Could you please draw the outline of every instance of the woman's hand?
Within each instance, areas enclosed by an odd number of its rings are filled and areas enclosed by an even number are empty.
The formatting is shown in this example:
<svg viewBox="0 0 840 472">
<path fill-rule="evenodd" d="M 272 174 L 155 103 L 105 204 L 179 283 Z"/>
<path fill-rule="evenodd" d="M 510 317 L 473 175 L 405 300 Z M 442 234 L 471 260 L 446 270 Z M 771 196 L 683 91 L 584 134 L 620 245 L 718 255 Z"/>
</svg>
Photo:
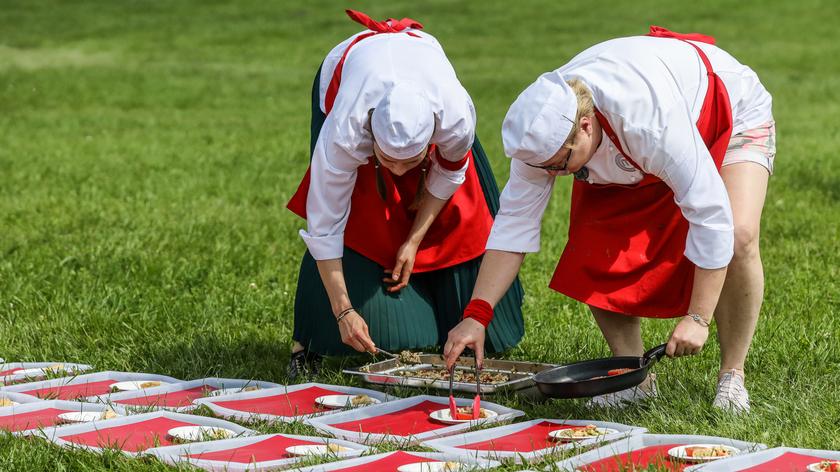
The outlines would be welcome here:
<svg viewBox="0 0 840 472">
<path fill-rule="evenodd" d="M 353 311 L 341 318 L 338 324 L 342 342 L 350 346 L 357 351 L 375 353 L 376 349 L 375 345 L 370 337 L 368 327 L 364 319 L 357 312 Z"/>
<path fill-rule="evenodd" d="M 397 253 L 395 266 L 390 273 L 391 276 L 383 279 L 384 282 L 394 284 L 386 290 L 390 292 L 397 292 L 407 286 L 413 269 L 419 244 L 410 239 L 402 244 Z"/>
<path fill-rule="evenodd" d="M 688 317 L 684 317 L 677 325 L 673 331 L 666 347 L 666 354 L 670 357 L 678 357 L 686 355 L 693 355 L 699 353 L 707 340 L 709 335 L 709 328 L 699 323 Z"/>
<path fill-rule="evenodd" d="M 448 333 L 448 338 L 444 348 L 444 356 L 448 370 L 452 368 L 463 351 L 465 347 L 469 347 L 475 352 L 476 364 L 480 370 L 483 364 L 485 335 L 485 327 L 479 322 L 471 318 L 465 318 Z"/>
</svg>

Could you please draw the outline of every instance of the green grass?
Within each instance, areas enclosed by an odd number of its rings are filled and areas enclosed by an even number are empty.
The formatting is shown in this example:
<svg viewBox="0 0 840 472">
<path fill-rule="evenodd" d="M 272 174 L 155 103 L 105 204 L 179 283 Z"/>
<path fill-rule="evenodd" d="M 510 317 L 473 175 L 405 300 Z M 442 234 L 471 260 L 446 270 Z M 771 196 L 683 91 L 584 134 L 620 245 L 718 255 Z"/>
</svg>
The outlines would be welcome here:
<svg viewBox="0 0 840 472">
<path fill-rule="evenodd" d="M 304 245 L 295 233 L 304 223 L 283 208 L 307 165 L 309 91 L 316 68 L 329 49 L 357 30 L 335 2 L 108 1 L 3 1 L 0 7 L 0 356 L 12 361 L 64 360 L 94 364 L 98 369 L 152 372 L 188 379 L 210 376 L 255 378 L 283 383 L 288 355 L 296 273 Z M 607 419 L 648 427 L 652 432 L 712 434 L 778 445 L 840 449 L 840 286 L 840 159 L 840 32 L 840 8 L 831 1 L 599 2 L 417 2 L 353 3 L 376 18 L 412 16 L 439 38 L 478 109 L 479 133 L 501 184 L 506 181 L 508 161 L 501 152 L 500 123 L 509 104 L 539 73 L 556 68 L 583 48 L 608 38 L 645 32 L 649 23 L 715 35 L 720 45 L 754 68 L 772 94 L 779 135 L 777 165 L 764 212 L 762 247 L 767 279 L 766 300 L 747 366 L 754 411 L 746 418 L 729 418 L 710 410 L 719 353 L 714 341 L 697 357 L 665 361 L 657 368 L 662 397 L 647 408 L 619 412 L 589 412 L 576 400 L 532 404 L 512 397 L 500 401 L 527 411 L 530 417 Z M 607 355 L 607 347 L 586 308 L 548 289 L 548 278 L 565 242 L 570 182 L 559 183 L 545 220 L 543 252 L 528 257 L 523 271 L 527 336 L 508 358 L 561 362 Z M 164 470 L 162 465 L 112 454 L 98 456 L 0 436 L 0 470 Z M 647 346 L 664 341 L 672 323 L 651 321 L 643 327 Z M 305 426 L 261 426 L 260 431 L 306 431 Z M 329 373 L 325 381 L 348 382 L 341 374 Z"/>
</svg>

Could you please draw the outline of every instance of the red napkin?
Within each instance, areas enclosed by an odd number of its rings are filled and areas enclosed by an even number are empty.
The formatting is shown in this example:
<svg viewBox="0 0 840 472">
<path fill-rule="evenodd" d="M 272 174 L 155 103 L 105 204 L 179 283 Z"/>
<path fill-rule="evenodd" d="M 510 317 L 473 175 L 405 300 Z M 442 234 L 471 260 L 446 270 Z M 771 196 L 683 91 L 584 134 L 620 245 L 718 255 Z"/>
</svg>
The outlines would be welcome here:
<svg viewBox="0 0 840 472">
<path fill-rule="evenodd" d="M 398 451 L 390 455 L 381 459 L 365 464 L 348 467 L 347 468 L 335 469 L 335 472 L 342 471 L 365 472 L 392 472 L 397 470 L 400 466 L 413 463 L 424 462 L 437 462 L 437 460 L 415 455 L 401 451 Z"/>
<path fill-rule="evenodd" d="M 109 379 L 107 380 L 67 385 L 61 385 L 22 392 L 22 393 L 35 396 L 45 399 L 75 400 L 79 398 L 105 394 L 110 392 L 110 386 L 118 381 Z"/>
<path fill-rule="evenodd" d="M 647 467 L 652 465 L 668 471 L 680 471 L 696 463 L 684 462 L 675 459 L 671 459 L 667 452 L 671 448 L 683 445 L 684 444 L 667 444 L 647 447 L 600 460 L 579 468 L 579 470 L 589 472 L 623 472 L 628 470 L 632 470 L 632 466 L 639 467 Z"/>
<path fill-rule="evenodd" d="M 787 452 L 774 459 L 747 469 L 742 469 L 742 472 L 750 471 L 757 472 L 804 471 L 808 465 L 828 459 L 795 453 L 791 452 Z"/>
<path fill-rule="evenodd" d="M 115 401 L 119 404 L 166 407 L 181 407 L 191 405 L 193 400 L 204 397 L 208 393 L 218 389 L 206 385 L 189 389 L 153 395 L 143 396 Z"/>
<path fill-rule="evenodd" d="M 432 420 L 429 416 L 430 413 L 445 408 L 445 406 L 428 400 L 413 406 L 397 411 L 370 418 L 366 418 L 332 425 L 331 426 L 344 430 L 364 433 L 387 434 L 403 436 L 407 436 L 451 426 L 446 424 Z"/>
<path fill-rule="evenodd" d="M 54 426 L 60 422 L 58 415 L 72 411 L 52 408 L 45 409 L 10 415 L 0 416 L 0 430 L 5 430 L 14 432 L 37 428 Z"/>
<path fill-rule="evenodd" d="M 167 446 L 172 444 L 167 434 L 170 429 L 182 426 L 197 426 L 197 424 L 174 420 L 167 418 L 154 418 L 145 421 L 100 429 L 83 433 L 60 437 L 66 441 L 93 447 L 108 448 L 114 448 L 129 452 L 140 452 L 152 447 Z"/>
<path fill-rule="evenodd" d="M 564 425 L 548 422 L 542 422 L 517 432 L 493 439 L 469 444 L 457 447 L 472 450 L 516 452 L 524 453 L 553 447 L 564 444 L 566 442 L 553 440 L 548 435 L 550 431 L 575 428 L 580 426 Z"/>
<path fill-rule="evenodd" d="M 218 451 L 210 451 L 187 456 L 194 459 L 241 463 L 252 463 L 285 459 L 293 457 L 286 453 L 286 448 L 293 446 L 304 445 L 319 445 L 323 443 L 312 442 L 280 436 L 275 436 L 249 445 Z"/>
<path fill-rule="evenodd" d="M 304 389 L 295 391 L 288 394 L 282 394 L 245 399 L 213 402 L 215 405 L 237 411 L 261 414 L 266 414 L 284 417 L 292 417 L 326 411 L 327 410 L 315 404 L 315 398 L 326 395 L 343 394 L 343 392 L 329 390 L 314 386 Z"/>
</svg>

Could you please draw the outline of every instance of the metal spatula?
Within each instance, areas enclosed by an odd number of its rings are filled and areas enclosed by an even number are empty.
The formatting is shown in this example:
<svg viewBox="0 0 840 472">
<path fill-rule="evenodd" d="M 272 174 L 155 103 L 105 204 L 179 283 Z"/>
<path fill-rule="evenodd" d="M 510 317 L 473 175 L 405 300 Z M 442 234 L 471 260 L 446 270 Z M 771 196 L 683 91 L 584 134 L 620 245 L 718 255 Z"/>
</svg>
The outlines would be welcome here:
<svg viewBox="0 0 840 472">
<path fill-rule="evenodd" d="M 453 388 L 454 374 L 455 366 L 453 365 L 449 372 L 449 402 L 450 416 L 453 420 L 458 418 L 457 413 L 457 408 L 455 400 L 453 393 Z"/>
<path fill-rule="evenodd" d="M 473 402 L 472 415 L 474 421 L 480 419 L 481 403 L 480 394 L 481 396 L 481 388 L 480 377 L 481 371 L 476 360 L 476 365 L 475 369 L 476 373 L 476 395 L 474 398 Z"/>
</svg>

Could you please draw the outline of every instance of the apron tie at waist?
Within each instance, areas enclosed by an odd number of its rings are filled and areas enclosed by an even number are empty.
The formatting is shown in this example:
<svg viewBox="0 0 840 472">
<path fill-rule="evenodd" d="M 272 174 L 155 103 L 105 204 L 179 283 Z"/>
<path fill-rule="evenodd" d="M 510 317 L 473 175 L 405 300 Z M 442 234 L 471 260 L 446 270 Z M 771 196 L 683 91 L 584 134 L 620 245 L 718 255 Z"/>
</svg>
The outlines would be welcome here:
<svg viewBox="0 0 840 472">
<path fill-rule="evenodd" d="M 367 15 L 358 11 L 348 9 L 346 12 L 350 18 L 366 27 L 370 30 L 379 33 L 397 33 L 409 28 L 418 29 L 422 29 L 423 25 L 415 20 L 409 18 L 405 18 L 398 20 L 391 18 L 379 22 L 372 19 Z M 405 33 L 416 37 L 417 35 L 407 32 Z"/>
</svg>

